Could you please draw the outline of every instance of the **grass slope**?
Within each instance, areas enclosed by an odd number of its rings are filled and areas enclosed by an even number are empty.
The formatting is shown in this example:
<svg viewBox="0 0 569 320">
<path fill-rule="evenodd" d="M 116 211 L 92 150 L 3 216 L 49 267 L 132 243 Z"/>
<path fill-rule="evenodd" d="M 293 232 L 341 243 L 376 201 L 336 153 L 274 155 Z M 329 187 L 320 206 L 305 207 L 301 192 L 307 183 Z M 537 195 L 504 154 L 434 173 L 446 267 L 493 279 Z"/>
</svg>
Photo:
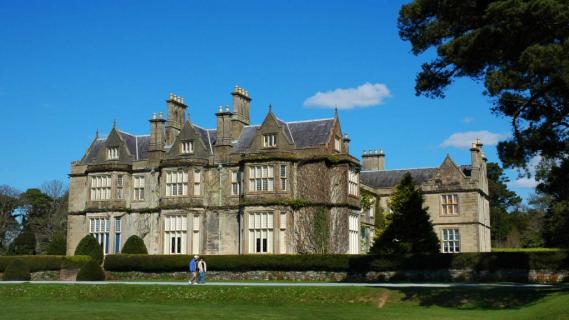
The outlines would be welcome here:
<svg viewBox="0 0 569 320">
<path fill-rule="evenodd" d="M 439 289 L 410 289 L 390 290 L 378 288 L 350 287 L 232 287 L 100 285 L 0 285 L 0 319 L 104 319 L 187 319 L 194 316 L 207 319 L 418 319 L 569 319 L 569 291 L 560 289 L 483 288 Z"/>
</svg>

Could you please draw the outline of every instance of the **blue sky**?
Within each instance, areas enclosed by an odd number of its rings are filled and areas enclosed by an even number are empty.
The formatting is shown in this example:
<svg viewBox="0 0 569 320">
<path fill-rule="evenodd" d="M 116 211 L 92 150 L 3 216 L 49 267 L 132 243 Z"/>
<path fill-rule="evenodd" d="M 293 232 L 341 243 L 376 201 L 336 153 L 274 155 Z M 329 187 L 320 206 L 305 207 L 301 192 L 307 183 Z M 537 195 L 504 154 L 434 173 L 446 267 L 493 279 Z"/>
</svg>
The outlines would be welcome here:
<svg viewBox="0 0 569 320">
<path fill-rule="evenodd" d="M 247 89 L 252 97 L 251 117 L 254 122 L 262 122 L 270 103 L 278 117 L 288 121 L 332 117 L 333 107 L 313 106 L 337 100 L 343 129 L 352 139 L 351 152 L 359 158 L 363 149 L 384 148 L 387 169 L 438 166 L 448 152 L 459 165 L 470 162 L 469 149 L 458 147 L 464 132 L 486 131 L 490 140 L 507 135 L 510 130 L 507 120 L 490 113 L 491 100 L 482 95 L 482 85 L 471 80 L 460 80 L 452 86 L 443 100 L 433 100 L 414 95 L 415 74 L 430 55 L 415 57 L 410 52 L 410 45 L 399 38 L 396 25 L 399 7 L 407 1 L 376 0 L 369 1 L 84 1 L 0 1 L 0 108 L 4 120 L 0 129 L 3 145 L 0 161 L 0 184 L 10 184 L 23 191 L 53 178 L 67 182 L 70 161 L 80 159 L 98 129 L 105 134 L 111 129 L 114 118 L 120 130 L 145 135 L 149 130 L 148 120 L 154 112 L 165 111 L 165 100 L 169 92 L 184 97 L 193 121 L 205 127 L 214 127 L 217 106 L 231 103 L 230 91 L 237 84 Z M 495 146 L 487 145 L 485 151 L 490 161 L 498 161 Z M 520 181 L 514 189 L 524 196 L 533 190 Z M 517 177 L 516 172 L 509 172 L 514 181 Z"/>
</svg>

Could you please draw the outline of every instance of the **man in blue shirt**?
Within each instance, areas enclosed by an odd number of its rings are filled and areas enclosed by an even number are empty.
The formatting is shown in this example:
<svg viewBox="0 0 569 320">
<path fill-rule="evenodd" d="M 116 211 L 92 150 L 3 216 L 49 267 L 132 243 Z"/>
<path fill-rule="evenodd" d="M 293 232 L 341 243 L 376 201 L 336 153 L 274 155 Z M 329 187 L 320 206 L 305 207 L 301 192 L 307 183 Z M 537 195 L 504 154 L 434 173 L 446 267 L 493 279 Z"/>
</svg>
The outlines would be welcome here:
<svg viewBox="0 0 569 320">
<path fill-rule="evenodd" d="M 198 255 L 196 255 L 190 260 L 189 264 L 189 268 L 190 276 L 189 284 L 191 285 L 195 283 L 197 275 L 197 265 Z"/>
</svg>

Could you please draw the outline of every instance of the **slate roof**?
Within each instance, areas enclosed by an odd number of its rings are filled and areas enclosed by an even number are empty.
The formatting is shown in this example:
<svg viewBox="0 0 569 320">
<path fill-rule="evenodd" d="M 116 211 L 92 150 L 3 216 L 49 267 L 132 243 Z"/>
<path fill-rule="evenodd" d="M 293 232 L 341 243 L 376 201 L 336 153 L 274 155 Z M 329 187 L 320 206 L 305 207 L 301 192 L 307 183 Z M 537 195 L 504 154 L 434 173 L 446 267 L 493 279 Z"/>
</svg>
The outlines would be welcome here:
<svg viewBox="0 0 569 320">
<path fill-rule="evenodd" d="M 326 143 L 334 123 L 334 118 L 322 119 L 302 121 L 286 122 L 281 120 L 277 120 L 283 127 L 284 134 L 294 143 L 297 148 L 301 148 L 316 147 Z M 143 160 L 148 158 L 148 147 L 150 140 L 150 135 L 134 135 L 123 131 L 117 130 L 121 138 L 124 142 L 129 152 L 135 160 Z M 260 125 L 244 126 L 238 140 L 233 142 L 234 146 L 233 152 L 239 153 L 246 152 L 251 145 L 258 129 Z M 216 129 L 206 129 L 193 125 L 200 135 L 208 152 L 213 153 L 212 149 L 216 142 L 217 134 Z M 99 150 L 105 146 L 106 138 L 99 138 L 93 142 L 89 150 L 82 160 L 82 164 L 92 163 L 96 161 L 96 156 Z"/>
<path fill-rule="evenodd" d="M 434 177 L 438 170 L 438 168 L 421 168 L 419 169 L 409 169 L 391 170 L 369 171 L 361 171 L 360 175 L 361 183 L 374 188 L 390 188 L 396 186 L 407 172 L 409 172 L 416 183 L 421 184 Z"/>
<path fill-rule="evenodd" d="M 326 143 L 335 119 L 333 117 L 328 119 L 323 119 L 303 121 L 288 122 L 287 124 L 295 144 L 299 148 L 311 147 Z"/>
<path fill-rule="evenodd" d="M 374 188 L 392 188 L 398 184 L 406 173 L 409 172 L 416 183 L 421 184 L 434 177 L 440 168 L 415 168 L 413 169 L 381 170 L 367 171 L 361 171 L 360 175 L 361 183 Z M 470 176 L 471 170 L 472 169 L 471 165 L 461 165 L 460 168 L 466 176 Z"/>
</svg>

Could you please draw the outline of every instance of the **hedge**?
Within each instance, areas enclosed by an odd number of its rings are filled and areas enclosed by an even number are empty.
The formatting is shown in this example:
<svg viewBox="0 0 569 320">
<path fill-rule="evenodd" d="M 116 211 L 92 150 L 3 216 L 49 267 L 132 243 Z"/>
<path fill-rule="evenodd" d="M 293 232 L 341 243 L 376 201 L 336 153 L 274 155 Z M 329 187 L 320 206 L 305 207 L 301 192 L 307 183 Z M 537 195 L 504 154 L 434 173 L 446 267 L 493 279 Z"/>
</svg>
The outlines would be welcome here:
<svg viewBox="0 0 569 320">
<path fill-rule="evenodd" d="M 254 270 L 277 271 L 345 271 L 356 272 L 379 271 L 415 270 L 466 269 L 494 271 L 492 270 L 515 269 L 528 270 L 532 269 L 569 270 L 569 255 L 567 250 L 557 252 L 513 252 L 444 254 L 386 257 L 371 255 L 221 255 L 201 256 L 207 261 L 209 271 L 250 271 Z M 110 255 L 105 258 L 104 268 L 109 271 L 170 272 L 187 270 L 191 255 Z"/>
<path fill-rule="evenodd" d="M 0 272 L 4 272 L 7 266 L 14 260 L 21 260 L 29 266 L 31 272 L 42 271 L 56 271 L 66 267 L 67 269 L 74 268 L 79 268 L 91 259 L 89 256 L 63 256 L 47 255 L 45 256 L 0 256 Z"/>
<path fill-rule="evenodd" d="M 7 266 L 3 275 L 3 281 L 30 281 L 31 277 L 29 266 L 21 259 L 16 259 L 11 261 L 9 265 Z"/>
</svg>

